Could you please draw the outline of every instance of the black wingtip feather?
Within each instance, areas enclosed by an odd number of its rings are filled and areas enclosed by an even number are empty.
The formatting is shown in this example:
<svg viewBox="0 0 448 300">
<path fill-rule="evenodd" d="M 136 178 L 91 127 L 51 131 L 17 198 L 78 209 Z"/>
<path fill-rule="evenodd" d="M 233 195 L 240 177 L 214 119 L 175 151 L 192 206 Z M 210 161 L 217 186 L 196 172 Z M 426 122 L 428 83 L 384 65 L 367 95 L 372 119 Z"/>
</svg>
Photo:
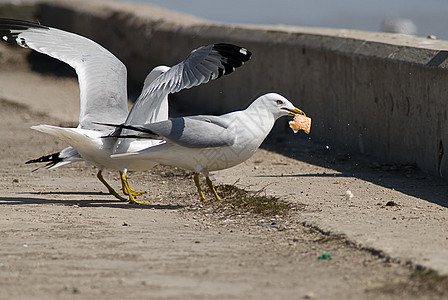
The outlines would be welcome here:
<svg viewBox="0 0 448 300">
<path fill-rule="evenodd" d="M 41 24 L 22 20 L 4 18 L 0 18 L 0 28 L 4 29 L 9 28 L 9 30 L 25 30 L 30 28 L 34 28 L 49 29 L 49 27 Z"/>
<path fill-rule="evenodd" d="M 37 163 L 48 162 L 44 166 L 36 168 L 32 172 L 36 171 L 43 167 L 45 167 L 47 170 L 63 160 L 60 156 L 60 152 L 57 152 L 52 154 L 40 157 L 36 159 L 28 160 L 30 161 L 25 162 L 25 164 Z"/>
<path fill-rule="evenodd" d="M 213 45 L 213 50 L 217 51 L 220 55 L 226 58 L 226 60 L 221 62 L 224 66 L 224 70 L 220 69 L 219 70 L 218 78 L 223 75 L 227 75 L 233 72 L 237 68 L 243 65 L 246 61 L 250 60 L 252 53 L 245 48 L 236 45 L 224 43 L 218 43 Z"/>
<path fill-rule="evenodd" d="M 0 37 L 2 41 L 7 42 L 11 44 L 19 43 L 15 40 L 17 39 L 19 33 L 31 28 L 49 29 L 49 27 L 36 23 L 21 20 L 2 18 L 0 18 Z"/>
<path fill-rule="evenodd" d="M 217 43 L 216 45 L 215 43 L 213 49 L 217 51 L 224 56 L 232 58 L 243 61 L 243 62 L 248 61 L 251 57 L 251 52 L 245 48 L 236 45 L 224 43 Z"/>
<path fill-rule="evenodd" d="M 55 164 L 63 160 L 60 157 L 60 152 L 59 152 L 48 155 L 44 156 L 34 159 L 30 160 L 25 162 L 25 164 L 37 163 L 46 162 L 54 163 Z"/>
<path fill-rule="evenodd" d="M 220 54 L 223 56 L 236 62 L 238 62 L 239 66 L 243 65 L 242 64 L 250 59 L 252 54 L 250 51 L 245 48 L 238 46 L 230 44 L 224 44 L 220 43 L 222 44 L 215 44 L 213 48 L 215 50 Z"/>
<path fill-rule="evenodd" d="M 98 122 L 94 122 L 92 123 L 96 124 L 124 129 L 132 130 L 150 134 L 157 135 L 157 134 L 141 125 L 118 124 L 104 123 Z M 123 137 L 120 135 L 110 135 L 106 136 L 103 136 L 103 138 L 114 137 Z M 129 137 L 131 136 L 127 136 L 125 137 Z"/>
</svg>

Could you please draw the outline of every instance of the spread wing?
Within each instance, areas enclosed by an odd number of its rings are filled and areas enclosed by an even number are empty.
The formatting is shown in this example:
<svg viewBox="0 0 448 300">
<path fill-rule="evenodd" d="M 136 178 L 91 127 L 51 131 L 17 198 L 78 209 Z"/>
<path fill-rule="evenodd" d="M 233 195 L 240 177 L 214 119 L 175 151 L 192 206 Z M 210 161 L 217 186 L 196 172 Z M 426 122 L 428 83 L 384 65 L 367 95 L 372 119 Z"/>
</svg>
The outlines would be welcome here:
<svg viewBox="0 0 448 300">
<path fill-rule="evenodd" d="M 81 36 L 61 30 L 30 22 L 8 19 L 0 19 L 0 36 L 3 41 L 29 48 L 62 61 L 68 64 L 75 69 L 78 76 L 80 91 L 80 106 L 79 127 L 86 129 L 96 129 L 103 130 L 105 128 L 91 122 L 111 122 L 124 121 L 128 113 L 126 83 L 127 77 L 126 68 L 123 63 L 107 50 L 93 41 Z"/>
<path fill-rule="evenodd" d="M 126 121 L 126 124 L 142 124 L 149 123 L 152 112 L 156 109 L 168 94 L 177 92 L 183 89 L 190 88 L 231 73 L 245 62 L 249 60 L 251 56 L 251 52 L 244 48 L 230 44 L 214 44 L 201 47 L 191 52 L 185 60 L 174 66 L 154 80 L 142 93 L 133 106 Z"/>
</svg>

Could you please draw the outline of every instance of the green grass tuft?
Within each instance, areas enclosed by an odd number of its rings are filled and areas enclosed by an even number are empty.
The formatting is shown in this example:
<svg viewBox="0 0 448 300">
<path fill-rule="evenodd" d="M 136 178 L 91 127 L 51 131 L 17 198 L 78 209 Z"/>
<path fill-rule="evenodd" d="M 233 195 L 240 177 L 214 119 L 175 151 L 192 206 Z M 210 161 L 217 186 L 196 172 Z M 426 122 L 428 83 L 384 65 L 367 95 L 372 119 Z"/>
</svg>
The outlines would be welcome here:
<svg viewBox="0 0 448 300">
<path fill-rule="evenodd" d="M 445 294 L 448 294 L 448 276 L 444 276 L 433 270 L 428 268 L 429 269 L 418 270 L 414 270 L 411 275 L 411 279 L 416 281 L 426 288 L 432 290 L 436 290 Z"/>
<path fill-rule="evenodd" d="M 267 216 L 271 216 L 278 215 L 282 216 L 286 215 L 291 208 L 291 205 L 273 196 L 260 195 L 260 192 L 249 192 L 239 188 L 234 185 L 221 185 L 217 187 L 218 194 L 223 198 L 223 203 L 237 210 L 241 210 L 247 212 L 251 212 Z"/>
<path fill-rule="evenodd" d="M 415 296 L 422 295 L 430 295 L 434 296 L 434 299 L 442 299 L 441 297 L 445 297 L 444 300 L 448 295 L 448 276 L 444 276 L 433 270 L 428 268 L 429 269 L 417 269 L 413 271 L 410 275 L 408 280 L 394 283 L 389 283 L 382 287 L 376 290 L 391 294 L 399 294 L 403 293 Z"/>
</svg>

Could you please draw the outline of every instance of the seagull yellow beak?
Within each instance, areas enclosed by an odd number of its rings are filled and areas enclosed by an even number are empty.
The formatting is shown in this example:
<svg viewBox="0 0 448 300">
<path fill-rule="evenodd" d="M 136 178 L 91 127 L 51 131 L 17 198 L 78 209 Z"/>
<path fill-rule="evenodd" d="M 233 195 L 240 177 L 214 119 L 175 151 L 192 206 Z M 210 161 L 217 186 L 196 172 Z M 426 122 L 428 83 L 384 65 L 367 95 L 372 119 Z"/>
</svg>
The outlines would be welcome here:
<svg viewBox="0 0 448 300">
<path fill-rule="evenodd" d="M 298 114 L 305 116 L 307 115 L 301 110 L 295 107 L 293 109 L 285 108 L 281 108 L 284 110 L 288 111 L 290 115 L 294 116 Z"/>
</svg>

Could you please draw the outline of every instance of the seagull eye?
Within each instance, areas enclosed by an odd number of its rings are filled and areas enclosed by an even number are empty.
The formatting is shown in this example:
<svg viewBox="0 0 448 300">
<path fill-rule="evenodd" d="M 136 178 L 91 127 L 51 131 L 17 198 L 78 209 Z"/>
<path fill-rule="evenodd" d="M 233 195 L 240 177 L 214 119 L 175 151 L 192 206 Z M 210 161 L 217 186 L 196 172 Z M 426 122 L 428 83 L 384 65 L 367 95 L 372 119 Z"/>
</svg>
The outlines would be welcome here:
<svg viewBox="0 0 448 300">
<path fill-rule="evenodd" d="M 282 100 L 278 100 L 275 102 L 279 105 L 283 104 L 284 102 Z"/>
</svg>

